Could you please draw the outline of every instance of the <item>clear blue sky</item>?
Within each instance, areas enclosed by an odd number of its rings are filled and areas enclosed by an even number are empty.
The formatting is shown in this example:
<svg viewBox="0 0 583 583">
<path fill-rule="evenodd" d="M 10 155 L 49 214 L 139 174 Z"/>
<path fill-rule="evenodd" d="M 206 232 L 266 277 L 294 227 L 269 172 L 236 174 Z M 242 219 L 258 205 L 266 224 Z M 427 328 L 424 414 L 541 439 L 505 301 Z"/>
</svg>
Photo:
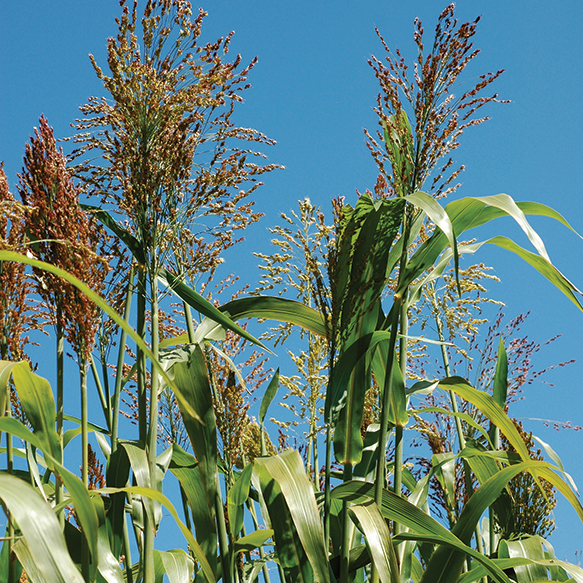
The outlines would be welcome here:
<svg viewBox="0 0 583 583">
<path fill-rule="evenodd" d="M 232 51 L 241 53 L 245 62 L 258 54 L 260 62 L 250 76 L 252 85 L 238 114 L 238 123 L 263 131 L 279 143 L 268 151 L 270 161 L 286 165 L 286 170 L 271 174 L 257 194 L 257 206 L 267 217 L 250 231 L 233 271 L 241 273 L 241 254 L 251 267 L 253 250 L 267 250 L 267 227 L 277 221 L 279 213 L 296 207 L 298 199 L 307 196 L 328 210 L 329 199 L 342 194 L 353 201 L 355 191 L 373 187 L 376 169 L 364 145 L 363 128 L 375 129 L 374 103 L 377 91 L 375 78 L 366 61 L 370 54 L 383 52 L 373 30 L 376 24 L 391 47 L 401 47 L 406 55 L 413 56 L 413 18 L 421 17 L 429 37 L 445 2 L 384 0 L 297 2 L 216 0 L 203 6 L 209 13 L 202 35 L 207 41 L 235 30 Z M 512 104 L 489 106 L 490 122 L 467 132 L 455 157 L 467 167 L 458 196 L 481 196 L 504 192 L 519 200 L 533 200 L 548 204 L 563 214 L 579 232 L 583 232 L 582 204 L 583 188 L 583 65 L 583 4 L 578 0 L 549 2 L 540 0 L 471 0 L 458 3 L 457 17 L 462 21 L 483 15 L 474 44 L 483 50 L 472 70 L 477 73 L 504 68 L 507 72 L 495 83 L 495 90 Z M 88 59 L 90 52 L 104 65 L 106 38 L 116 34 L 114 19 L 120 12 L 117 0 L 4 1 L 0 21 L 0 156 L 14 191 L 26 140 L 43 112 L 60 137 L 72 134 L 68 124 L 79 114 L 77 108 L 91 95 L 103 95 Z M 547 375 L 554 387 L 539 383 L 527 388 L 526 398 L 513 412 L 517 417 L 553 419 L 583 425 L 583 332 L 583 314 L 526 265 L 502 251 L 487 250 L 476 258 L 494 266 L 503 283 L 493 287 L 492 293 L 505 303 L 508 318 L 532 310 L 526 330 L 531 339 L 542 342 L 559 333 L 563 337 L 536 356 L 537 369 L 574 357 L 578 362 Z M 548 220 L 532 220 L 543 237 L 553 262 L 576 283 L 583 288 L 583 241 Z M 554 446 L 578 484 L 583 488 L 583 466 L 580 461 L 583 433 L 550 431 L 534 421 L 524 424 Z M 575 561 L 575 551 L 583 549 L 583 527 L 563 499 L 556 513 L 558 527 L 552 539 L 559 557 Z M 511 229 L 519 244 L 527 244 L 514 226 L 503 222 L 498 229 Z"/>
</svg>

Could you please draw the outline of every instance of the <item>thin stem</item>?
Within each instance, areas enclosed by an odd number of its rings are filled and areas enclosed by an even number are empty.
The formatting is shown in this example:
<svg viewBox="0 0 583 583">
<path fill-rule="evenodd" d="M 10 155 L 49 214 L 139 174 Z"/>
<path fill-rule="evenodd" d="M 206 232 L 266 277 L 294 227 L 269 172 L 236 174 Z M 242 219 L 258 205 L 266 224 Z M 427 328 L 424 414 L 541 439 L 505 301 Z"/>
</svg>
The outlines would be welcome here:
<svg viewBox="0 0 583 583">
<path fill-rule="evenodd" d="M 158 405 L 160 377 L 152 364 L 151 371 L 150 410 L 146 453 L 148 457 L 151 484 L 156 488 L 156 468 L 158 424 Z M 155 575 L 153 551 L 154 552 L 155 525 L 151 524 L 145 513 L 144 540 L 144 583 L 154 583 Z M 151 348 L 154 358 L 158 361 L 159 351 L 159 314 L 157 278 L 153 275 L 150 279 L 151 299 Z"/>
<path fill-rule="evenodd" d="M 102 407 L 104 416 L 108 430 L 111 431 L 111 413 L 110 409 L 109 396 L 105 394 L 93 357 L 90 355 L 89 357 L 92 374 L 98 393 Z"/>
<path fill-rule="evenodd" d="M 349 556 L 353 530 L 351 521 L 348 514 L 349 502 L 343 500 L 342 517 L 342 542 L 340 558 L 340 572 L 339 583 L 348 583 L 349 579 Z M 343 482 L 351 481 L 352 477 L 352 464 L 348 462 L 344 464 L 343 477 Z"/>
<path fill-rule="evenodd" d="M 113 400 L 112 425 L 111 430 L 111 444 L 112 452 L 116 452 L 118 439 L 119 415 L 120 401 L 123 376 L 123 368 L 127 334 L 123 328 L 120 333 L 118 356 L 116 369 L 115 384 Z M 129 323 L 131 308 L 131 302 L 133 291 L 133 283 L 135 272 L 135 265 L 132 263 L 129 276 L 129 282 L 124 311 L 124 319 L 125 323 Z"/>
<path fill-rule="evenodd" d="M 148 417 L 147 412 L 148 406 L 146 388 L 146 361 L 144 352 L 139 347 L 137 350 L 137 376 L 138 410 L 139 442 L 145 446 L 147 438 L 147 421 Z M 143 268 L 138 272 L 138 294 L 137 317 L 137 332 L 144 341 L 146 337 L 146 274 Z"/>
<path fill-rule="evenodd" d="M 13 558 L 14 530 L 14 525 L 11 514 L 7 509 L 6 512 L 8 527 L 8 554 L 9 560 L 8 583 L 15 583 L 15 570 L 16 562 Z M 6 432 L 7 469 L 7 473 L 12 476 L 13 470 L 13 448 L 12 435 Z M 11 418 L 11 396 L 10 383 L 7 383 L 6 388 L 6 403 L 4 415 Z"/>
<path fill-rule="evenodd" d="M 80 376 L 81 400 L 81 422 L 82 444 L 82 480 L 85 486 L 88 487 L 88 414 L 87 391 L 87 362 L 85 358 L 80 358 L 79 368 Z"/>
</svg>

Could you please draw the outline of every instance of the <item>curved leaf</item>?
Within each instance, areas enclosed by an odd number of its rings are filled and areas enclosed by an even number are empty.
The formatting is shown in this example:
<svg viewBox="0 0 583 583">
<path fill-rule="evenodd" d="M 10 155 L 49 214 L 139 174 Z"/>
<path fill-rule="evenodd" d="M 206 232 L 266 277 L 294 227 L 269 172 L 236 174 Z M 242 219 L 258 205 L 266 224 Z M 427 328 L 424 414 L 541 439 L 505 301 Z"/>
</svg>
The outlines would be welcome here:
<svg viewBox="0 0 583 583">
<path fill-rule="evenodd" d="M 174 507 L 168 498 L 161 493 L 150 488 L 145 488 L 137 486 L 122 488 L 107 488 L 94 491 L 98 494 L 113 494 L 121 492 L 136 494 L 150 498 L 164 506 L 169 512 L 185 537 L 195 558 L 200 564 L 201 570 L 205 577 L 208 583 L 216 583 L 216 579 L 205 555 L 200 546 L 187 527 L 181 521 Z"/>
<path fill-rule="evenodd" d="M 178 400 L 184 408 L 188 410 L 191 415 L 196 416 L 192 406 L 184 399 L 175 383 L 169 377 L 139 334 L 133 330 L 117 312 L 112 308 L 96 293 L 89 287 L 77 278 L 65 271 L 55 266 L 45 262 L 34 259 L 18 253 L 7 251 L 0 251 L 0 261 L 13 261 L 25 264 L 47 271 L 64 279 L 81 291 L 102 310 L 120 327 L 126 332 L 149 359 L 156 370 L 161 376 L 165 383 L 172 388 Z"/>
<path fill-rule="evenodd" d="M 232 320 L 237 320 L 245 318 L 253 318 L 279 321 L 297 325 L 319 336 L 327 337 L 326 328 L 322 314 L 314 309 L 294 300 L 275 296 L 267 296 L 259 295 L 233 300 L 224 304 L 219 307 L 219 311 L 228 313 Z"/>
<path fill-rule="evenodd" d="M 445 210 L 434 198 L 423 192 L 418 191 L 406 197 L 407 201 L 422 209 L 427 215 L 444 234 L 448 241 L 450 247 L 453 253 L 455 274 L 456 281 L 460 295 L 461 291 L 459 285 L 459 257 L 456 237 L 453 226 L 448 215 Z"/>
<path fill-rule="evenodd" d="M 349 514 L 355 518 L 365 536 L 366 540 L 368 546 L 378 574 L 382 583 L 400 583 L 399 568 L 389 529 L 385 520 L 375 502 L 372 500 L 363 504 L 353 506 L 348 508 Z"/>
<path fill-rule="evenodd" d="M 6 474 L 0 474 L 0 497 L 8 508 L 12 516 L 17 523 L 24 537 L 26 546 L 39 574 L 47 581 L 54 583 L 83 583 L 83 578 L 71 559 L 60 526 L 59 522 L 52 509 L 34 489 L 34 488 L 22 480 Z"/>
<path fill-rule="evenodd" d="M 330 583 L 328 563 L 321 521 L 312 485 L 306 474 L 301 458 L 298 452 L 294 450 L 287 450 L 277 456 L 266 458 L 259 458 L 255 459 L 255 465 L 266 470 L 273 479 L 278 483 L 288 508 L 304 550 L 314 571 L 314 578 L 321 583 Z"/>
<path fill-rule="evenodd" d="M 200 294 L 181 281 L 182 280 L 164 268 L 158 278 L 165 286 L 196 310 L 225 328 L 231 330 L 242 337 L 266 350 L 268 350 L 261 342 L 239 326 Z"/>
</svg>

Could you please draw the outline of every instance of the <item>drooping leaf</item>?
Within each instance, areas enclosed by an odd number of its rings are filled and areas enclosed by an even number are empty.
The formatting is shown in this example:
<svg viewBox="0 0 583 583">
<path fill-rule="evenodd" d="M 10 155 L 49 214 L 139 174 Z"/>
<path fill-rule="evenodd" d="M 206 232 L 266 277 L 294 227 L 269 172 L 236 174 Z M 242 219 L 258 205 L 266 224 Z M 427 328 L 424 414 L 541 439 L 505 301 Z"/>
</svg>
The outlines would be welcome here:
<svg viewBox="0 0 583 583">
<path fill-rule="evenodd" d="M 500 569 L 494 565 L 490 559 L 466 545 L 450 531 L 416 506 L 389 490 L 383 490 L 380 510 L 383 516 L 387 519 L 396 521 L 408 528 L 409 532 L 399 534 L 397 538 L 401 540 L 416 540 L 445 545 L 449 548 L 464 552 L 479 561 L 486 566 L 489 575 L 501 583 L 511 583 Z M 374 484 L 357 481 L 350 481 L 341 484 L 332 490 L 331 495 L 334 499 L 346 500 L 356 504 L 374 499 Z M 434 581 L 430 577 L 427 581 Z"/>
<path fill-rule="evenodd" d="M 80 203 L 79 205 L 82 209 L 91 214 L 99 221 L 113 232 L 127 247 L 140 265 L 145 265 L 146 259 L 143 246 L 134 235 L 131 234 L 128 230 L 123 228 L 107 211 L 95 206 Z"/>
<path fill-rule="evenodd" d="M 277 456 L 266 458 L 256 458 L 255 463 L 256 468 L 262 468 L 276 481 L 280 489 L 292 519 L 298 535 L 314 573 L 315 580 L 321 583 L 326 583 L 330 582 L 326 548 L 325 547 L 322 526 L 312 485 L 306 474 L 301 458 L 298 452 L 294 450 L 287 450 Z M 272 514 L 272 523 L 276 532 L 277 530 Z M 278 556 L 282 552 L 277 545 Z"/>
<path fill-rule="evenodd" d="M 200 568 L 205 578 L 208 583 L 216 583 L 216 579 L 206 557 L 199 544 L 185 525 L 181 521 L 174 507 L 168 498 L 156 490 L 135 486 L 123 488 L 107 488 L 95 491 L 100 494 L 111 494 L 120 492 L 124 492 L 150 498 L 165 507 L 173 518 L 186 539 L 195 558 L 200 565 Z"/>
<path fill-rule="evenodd" d="M 306 553 L 300 540 L 297 530 L 278 482 L 272 477 L 263 464 L 258 464 L 256 458 L 255 469 L 258 483 L 262 496 L 259 501 L 265 506 L 264 515 L 268 528 L 272 529 L 279 563 L 286 575 L 287 580 L 299 583 L 314 583 L 314 574 Z"/>
<path fill-rule="evenodd" d="M 60 277 L 74 286 L 82 292 L 92 301 L 116 323 L 116 325 L 120 326 L 144 353 L 165 383 L 172 388 L 177 399 L 190 415 L 197 416 L 189 402 L 184 399 L 178 388 L 154 356 L 152 352 L 141 336 L 134 331 L 132 327 L 127 324 L 122 317 L 97 294 L 91 288 L 69 273 L 51 264 L 31 258 L 21 254 L 9 251 L 0 251 L 0 261 L 13 261 L 29 265 L 51 273 Z"/>
<path fill-rule="evenodd" d="M 501 335 L 499 342 L 498 356 L 495 370 L 493 390 L 493 398 L 500 407 L 504 408 L 506 403 L 508 384 L 508 362 L 507 355 L 502 337 Z"/>
<path fill-rule="evenodd" d="M 458 291 L 461 296 L 461 290 L 459 282 L 459 256 L 456 235 L 452 224 L 449 217 L 444 208 L 440 205 L 438 201 L 426 193 L 419 191 L 406 197 L 407 201 L 422 209 L 433 222 L 443 233 L 446 237 L 453 254 L 454 262 L 454 270 Z"/>
<path fill-rule="evenodd" d="M 197 292 L 188 286 L 172 273 L 163 269 L 159 279 L 164 285 L 189 305 L 207 317 L 213 320 L 225 328 L 231 330 L 242 337 L 266 350 L 269 350 L 262 343 L 234 322 L 221 311 Z"/>
<path fill-rule="evenodd" d="M 349 514 L 355 518 L 365 536 L 366 541 L 376 568 L 377 572 L 382 583 L 400 583 L 399 568 L 389 529 L 385 520 L 375 502 L 371 500 L 362 504 L 351 506 L 348 510 Z"/>
<path fill-rule="evenodd" d="M 175 549 L 168 551 L 154 551 L 154 561 L 156 569 L 156 573 L 165 574 L 168 578 L 168 583 L 190 583 L 192 573 L 194 566 L 192 559 L 183 549 Z M 163 583 L 163 578 L 160 578 L 160 583 Z"/>
<path fill-rule="evenodd" d="M 273 536 L 274 532 L 272 529 L 259 529 L 235 541 L 234 547 L 235 553 L 242 552 L 249 552 L 262 546 L 267 540 Z"/>
<path fill-rule="evenodd" d="M 299 302 L 285 298 L 259 295 L 237 299 L 226 303 L 219 307 L 220 312 L 228 313 L 232 320 L 251 318 L 273 320 L 297 325 L 321 337 L 327 336 L 323 315 L 314 309 Z"/>
<path fill-rule="evenodd" d="M 18 544 L 14 548 L 21 563 L 27 568 L 26 563 L 32 561 L 38 573 L 47 581 L 54 583 L 84 583 L 83 578 L 70 557 L 60 526 L 59 522 L 52 509 L 34 489 L 34 488 L 22 480 L 6 474 L 0 474 L 0 497 L 9 510 L 13 518 L 16 522 L 24 538 L 22 542 L 25 550 L 23 554 L 18 553 Z M 28 561 L 22 559 L 28 551 Z"/>
</svg>

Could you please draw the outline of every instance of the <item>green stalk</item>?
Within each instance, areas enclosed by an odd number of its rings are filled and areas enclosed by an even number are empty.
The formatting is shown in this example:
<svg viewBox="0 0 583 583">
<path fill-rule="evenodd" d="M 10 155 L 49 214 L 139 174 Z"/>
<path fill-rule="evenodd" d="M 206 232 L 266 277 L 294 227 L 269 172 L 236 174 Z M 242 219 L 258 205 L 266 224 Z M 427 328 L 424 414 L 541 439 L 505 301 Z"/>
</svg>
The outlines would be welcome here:
<svg viewBox="0 0 583 583">
<path fill-rule="evenodd" d="M 218 528 L 220 556 L 223 573 L 222 579 L 225 583 L 233 581 L 233 563 L 230 552 L 224 512 L 223 502 L 221 497 L 219 480 L 217 474 L 216 483 L 216 489 L 215 510 Z"/>
<path fill-rule="evenodd" d="M 108 430 L 111 431 L 111 417 L 110 402 L 109 395 L 104 392 L 102 384 L 95 363 L 94 359 L 92 355 L 89 356 L 91 370 L 100 400 L 102 407 L 105 420 Z"/>
<path fill-rule="evenodd" d="M 56 319 L 56 326 L 57 348 L 56 358 L 57 370 L 57 382 L 56 391 L 57 399 L 56 408 L 56 428 L 62 452 L 63 438 L 64 386 L 64 333 L 62 323 L 62 313 L 59 302 L 57 302 Z M 63 500 L 63 484 L 58 480 L 56 480 L 55 493 L 55 502 L 58 506 Z M 59 515 L 59 522 L 64 529 L 65 519 L 63 511 Z"/>
<path fill-rule="evenodd" d="M 339 583 L 348 583 L 349 579 L 349 555 L 352 537 L 352 522 L 348 514 L 349 502 L 343 500 L 342 517 L 342 540 L 340 560 L 340 570 Z M 351 481 L 352 477 L 352 464 L 348 462 L 344 464 L 343 477 L 343 482 Z"/>
<path fill-rule="evenodd" d="M 160 382 L 160 378 L 153 365 L 151 371 L 150 410 L 146 452 L 148 457 L 151 485 L 156 488 L 157 427 L 158 423 L 158 402 Z M 155 525 L 151 524 L 145 512 L 144 515 L 144 583 L 155 583 L 155 573 L 153 553 L 154 549 Z M 157 280 L 153 269 L 154 274 L 150 277 L 151 303 L 151 337 L 152 343 L 151 348 L 154 358 L 158 361 L 159 351 L 159 313 Z"/>
<path fill-rule="evenodd" d="M 330 493 L 331 489 L 331 444 L 332 440 L 330 423 L 326 424 L 326 456 L 325 479 L 324 502 L 324 535 L 325 547 L 328 548 L 330 539 L 330 517 L 331 497 Z"/>
<path fill-rule="evenodd" d="M 443 325 L 435 298 L 435 292 L 432 295 L 432 302 L 435 320 L 439 339 L 442 344 L 440 345 L 445 372 L 447 377 L 451 376 L 450 364 L 445 345 L 445 338 L 443 330 Z M 463 459 L 464 478 L 468 499 L 473 495 L 473 487 L 470 467 L 467 461 Z M 466 443 L 463 431 L 461 420 L 456 414 L 454 417 L 455 421 L 459 447 L 461 452 L 465 447 Z M 475 529 L 476 543 L 478 551 L 483 554 L 483 547 L 480 526 L 478 522 Z M 453 413 L 459 413 L 457 397 L 453 391 L 448 391 Z M 468 571 L 470 566 L 468 558 Z"/>
<path fill-rule="evenodd" d="M 127 333 L 123 328 L 120 333 L 118 356 L 116 368 L 115 383 L 113 402 L 112 422 L 111 433 L 111 446 L 112 452 L 116 452 L 118 439 L 119 415 L 120 400 L 123 376 L 123 368 Z M 132 263 L 129 276 L 129 282 L 124 311 L 124 322 L 129 323 L 131 308 L 131 303 L 133 291 L 133 283 L 135 272 L 135 265 Z"/>
<path fill-rule="evenodd" d="M 146 390 L 146 360 L 144 352 L 139 347 L 137 350 L 137 382 L 139 440 L 142 445 L 145 446 L 147 439 L 148 400 Z M 146 275 L 145 270 L 141 268 L 138 274 L 138 294 L 137 317 L 137 332 L 141 338 L 146 339 Z"/>
<path fill-rule="evenodd" d="M 82 480 L 85 486 L 88 487 L 88 414 L 87 391 L 87 362 L 85 358 L 80 356 L 80 362 L 79 366 L 81 395 L 81 422 L 82 444 Z"/>
</svg>

